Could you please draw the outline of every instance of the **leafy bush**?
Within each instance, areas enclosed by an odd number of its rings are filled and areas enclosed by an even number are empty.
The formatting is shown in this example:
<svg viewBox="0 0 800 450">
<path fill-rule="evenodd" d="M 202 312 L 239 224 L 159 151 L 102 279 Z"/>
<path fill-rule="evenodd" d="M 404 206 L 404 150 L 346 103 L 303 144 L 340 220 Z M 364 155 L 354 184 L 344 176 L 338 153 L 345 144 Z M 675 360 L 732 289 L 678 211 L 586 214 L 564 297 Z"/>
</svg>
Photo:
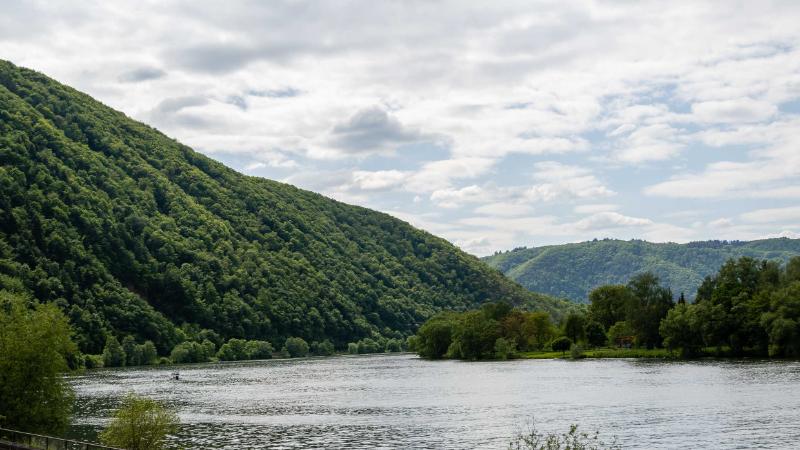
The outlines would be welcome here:
<svg viewBox="0 0 800 450">
<path fill-rule="evenodd" d="M 329 356 L 334 354 L 335 350 L 334 346 L 329 340 L 325 340 L 322 342 L 316 342 L 312 343 L 311 348 L 312 353 L 319 356 Z"/>
<path fill-rule="evenodd" d="M 370 338 L 366 338 L 358 341 L 358 354 L 365 354 L 378 353 L 383 351 L 383 349 L 379 343 L 374 340 Z"/>
<path fill-rule="evenodd" d="M 398 339 L 389 339 L 386 344 L 386 348 L 385 348 L 387 352 L 401 352 L 402 350 L 402 341 Z"/>
<path fill-rule="evenodd" d="M 573 343 L 572 340 L 564 336 L 562 336 L 553 340 L 550 344 L 551 349 L 554 351 L 560 351 L 563 353 L 570 349 Z"/>
<path fill-rule="evenodd" d="M 584 332 L 588 345 L 592 347 L 599 347 L 605 345 L 607 341 L 607 337 L 604 329 L 602 324 L 593 320 L 589 320 L 586 324 L 584 328 Z"/>
<path fill-rule="evenodd" d="M 193 342 L 184 342 L 174 347 L 170 355 L 170 358 L 173 363 L 192 363 L 207 362 L 215 352 L 214 344 L 207 340 L 203 343 Z"/>
<path fill-rule="evenodd" d="M 309 350 L 309 346 L 305 340 L 299 337 L 291 337 L 286 339 L 283 350 L 288 356 L 292 358 L 299 357 L 304 357 L 308 355 Z"/>
<path fill-rule="evenodd" d="M 100 435 L 101 442 L 106 445 L 133 450 L 159 450 L 165 448 L 165 439 L 168 435 L 177 431 L 179 423 L 178 415 L 163 406 L 157 401 L 129 394 L 122 402 L 121 406 L 114 414 L 111 422 L 108 426 Z"/>
<path fill-rule="evenodd" d="M 584 347 L 579 344 L 572 344 L 571 348 L 570 349 L 570 358 L 573 359 L 581 359 L 585 358 L 584 349 L 582 348 Z"/>
<path fill-rule="evenodd" d="M 516 344 L 514 341 L 506 339 L 501 337 L 495 341 L 494 350 L 494 358 L 500 360 L 505 360 L 514 358 L 516 355 Z"/>
<path fill-rule="evenodd" d="M 90 369 L 101 368 L 103 367 L 103 355 L 84 355 L 84 364 L 86 369 Z"/>
<path fill-rule="evenodd" d="M 406 340 L 406 349 L 411 352 L 417 352 L 418 350 L 418 344 L 419 338 L 415 335 L 411 335 L 413 336 L 409 336 Z"/>
<path fill-rule="evenodd" d="M 103 355 L 104 367 L 121 367 L 125 365 L 127 356 L 117 338 L 113 336 L 108 336 L 103 351 Z"/>
<path fill-rule="evenodd" d="M 596 432 L 592 435 L 578 431 L 578 425 L 571 425 L 569 432 L 560 435 L 555 433 L 543 434 L 538 431 L 533 424 L 527 432 L 518 434 L 509 444 L 509 450 L 620 450 L 623 448 L 616 443 L 616 439 L 610 444 L 606 444 L 599 439 L 599 432 Z"/>
<path fill-rule="evenodd" d="M 63 375 L 68 369 L 67 359 L 77 352 L 77 346 L 71 339 L 72 332 L 65 316 L 55 304 L 40 304 L 0 289 L 0 426 L 33 432 L 48 433 L 62 432 L 68 424 L 72 408 L 73 392 Z"/>
<path fill-rule="evenodd" d="M 254 360 L 257 359 L 272 359 L 274 349 L 270 343 L 266 341 L 250 340 L 245 345 L 245 351 L 248 359 Z"/>
<path fill-rule="evenodd" d="M 247 348 L 247 342 L 241 339 L 232 338 L 229 341 L 222 345 L 217 353 L 217 358 L 222 361 L 236 361 L 248 359 Z"/>
</svg>

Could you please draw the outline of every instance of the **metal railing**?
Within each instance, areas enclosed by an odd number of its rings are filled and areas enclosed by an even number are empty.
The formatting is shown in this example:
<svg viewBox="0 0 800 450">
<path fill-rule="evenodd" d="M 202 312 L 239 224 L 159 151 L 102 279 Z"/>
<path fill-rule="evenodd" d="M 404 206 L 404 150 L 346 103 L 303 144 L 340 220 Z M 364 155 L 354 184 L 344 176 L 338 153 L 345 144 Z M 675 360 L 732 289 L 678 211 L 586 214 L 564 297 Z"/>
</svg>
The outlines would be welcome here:
<svg viewBox="0 0 800 450">
<path fill-rule="evenodd" d="M 98 444 L 66 439 L 50 436 L 41 435 L 2 428 L 0 428 L 0 448 L 24 449 L 47 450 L 122 450 L 111 447 L 105 446 Z"/>
</svg>

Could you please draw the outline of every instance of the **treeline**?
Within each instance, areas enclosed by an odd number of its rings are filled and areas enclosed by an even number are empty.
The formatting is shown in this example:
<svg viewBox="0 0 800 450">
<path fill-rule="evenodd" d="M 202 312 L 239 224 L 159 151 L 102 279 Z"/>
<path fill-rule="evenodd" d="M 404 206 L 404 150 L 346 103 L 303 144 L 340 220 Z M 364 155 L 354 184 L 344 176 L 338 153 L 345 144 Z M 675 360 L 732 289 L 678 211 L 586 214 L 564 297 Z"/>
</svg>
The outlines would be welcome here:
<svg viewBox="0 0 800 450">
<path fill-rule="evenodd" d="M 425 358 L 502 359 L 513 357 L 520 352 L 545 350 L 562 351 L 606 346 L 678 350 L 683 358 L 706 354 L 742 356 L 800 357 L 800 257 L 792 258 L 784 267 L 776 262 L 743 257 L 725 263 L 714 276 L 707 277 L 698 290 L 695 303 L 688 303 L 683 293 L 675 300 L 671 289 L 660 284 L 658 277 L 649 272 L 635 276 L 625 285 L 607 285 L 596 288 L 590 293 L 588 308 L 570 312 L 557 325 L 552 322 L 547 314 L 514 309 L 506 303 L 486 304 L 481 309 L 462 312 L 443 312 L 429 319 L 409 341 L 413 349 Z"/>
<path fill-rule="evenodd" d="M 197 363 L 220 361 L 238 361 L 271 359 L 275 357 L 286 357 L 293 358 L 311 356 L 330 356 L 338 353 L 361 354 L 400 352 L 406 350 L 406 342 L 400 339 L 377 336 L 349 343 L 338 350 L 330 340 L 308 342 L 299 337 L 288 337 L 280 347 L 276 347 L 269 341 L 232 338 L 225 341 L 217 334 L 208 330 L 201 330 L 186 337 L 169 352 L 169 356 L 159 357 L 155 346 L 150 340 L 140 344 L 129 334 L 121 342 L 113 335 L 108 336 L 102 353 L 95 355 L 84 355 L 77 350 L 70 358 L 72 368 L 91 368 Z"/>
<path fill-rule="evenodd" d="M 150 340 L 138 345 L 132 336 L 126 336 L 121 343 L 113 336 L 108 336 L 102 355 L 83 355 L 78 352 L 73 357 L 75 366 L 89 368 L 134 366 L 143 365 L 199 363 L 218 361 L 237 361 L 271 359 L 275 357 L 286 357 L 293 358 L 311 356 L 330 356 L 338 353 L 365 354 L 403 351 L 406 347 L 405 341 L 393 338 L 388 339 L 380 336 L 374 338 L 365 338 L 356 342 L 351 342 L 345 347 L 338 350 L 330 340 L 307 342 L 301 337 L 288 337 L 277 351 L 270 341 L 232 338 L 224 342 L 215 332 L 203 332 L 175 346 L 168 356 L 158 357 L 154 344 Z"/>
<path fill-rule="evenodd" d="M 474 360 L 483 359 L 506 359 L 514 356 L 519 351 L 540 350 L 552 346 L 555 338 L 560 335 L 560 330 L 554 325 L 547 313 L 539 312 L 527 312 L 513 308 L 508 302 L 486 303 L 480 309 L 463 312 L 442 312 L 433 317 L 422 325 L 415 336 L 408 339 L 409 350 L 416 351 L 423 357 L 431 359 L 449 358 Z"/>
<path fill-rule="evenodd" d="M 794 257 L 783 267 L 774 262 L 743 258 L 727 262 L 715 276 L 706 278 L 698 290 L 695 304 L 682 303 L 668 313 L 661 325 L 660 329 L 665 345 L 671 348 L 680 348 L 686 356 L 696 355 L 703 347 L 712 347 L 722 351 L 726 348 L 732 355 L 749 355 L 779 357 L 800 357 L 800 257 Z"/>
</svg>

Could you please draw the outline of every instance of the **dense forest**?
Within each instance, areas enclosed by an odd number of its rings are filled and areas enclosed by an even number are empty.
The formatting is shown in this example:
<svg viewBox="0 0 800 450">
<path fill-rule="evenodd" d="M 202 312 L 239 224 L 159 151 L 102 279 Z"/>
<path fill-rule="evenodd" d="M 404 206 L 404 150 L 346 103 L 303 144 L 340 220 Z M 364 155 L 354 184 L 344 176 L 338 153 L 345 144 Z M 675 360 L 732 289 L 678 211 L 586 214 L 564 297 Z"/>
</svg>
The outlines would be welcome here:
<svg viewBox="0 0 800 450">
<path fill-rule="evenodd" d="M 784 267 L 773 261 L 744 257 L 729 260 L 712 276 L 706 277 L 697 291 L 695 303 L 689 303 L 683 294 L 675 298 L 670 288 L 660 283 L 658 277 L 648 272 L 634 276 L 626 285 L 604 285 L 593 290 L 589 295 L 590 303 L 586 311 L 575 310 L 566 315 L 559 324 L 554 324 L 547 315 L 522 311 L 504 303 L 486 304 L 479 309 L 463 312 L 442 312 L 428 320 L 410 340 L 411 347 L 424 357 L 432 359 L 449 358 L 474 360 L 511 358 L 522 352 L 549 350 L 564 352 L 571 349 L 573 356 L 581 356 L 583 348 L 605 347 L 665 348 L 677 355 L 688 357 L 703 355 L 793 357 L 800 357 L 800 257 L 792 258 Z"/>
<path fill-rule="evenodd" d="M 60 307 L 69 319 L 80 352 L 94 354 L 125 344 L 137 354 L 153 358 L 150 340 L 160 355 L 167 355 L 179 342 L 212 343 L 218 348 L 232 338 L 253 341 L 252 348 L 282 347 L 290 336 L 343 348 L 350 342 L 403 340 L 428 318 L 442 309 L 464 309 L 499 300 L 559 316 L 569 302 L 530 292 L 449 243 L 383 213 L 348 205 L 279 182 L 244 176 L 42 74 L 0 60 L 0 289 Z"/>
<path fill-rule="evenodd" d="M 569 244 L 528 248 L 520 248 L 486 257 L 484 261 L 532 291 L 570 299 L 576 302 L 587 303 L 590 290 L 602 285 L 625 283 L 638 273 L 649 272 L 655 274 L 675 293 L 684 293 L 691 301 L 706 276 L 713 274 L 729 259 L 747 256 L 758 259 L 766 259 L 784 263 L 794 256 L 800 255 L 800 239 L 777 238 L 747 242 L 741 241 L 707 241 L 684 244 L 666 243 L 654 243 L 638 240 L 625 241 L 608 239 Z"/>
</svg>

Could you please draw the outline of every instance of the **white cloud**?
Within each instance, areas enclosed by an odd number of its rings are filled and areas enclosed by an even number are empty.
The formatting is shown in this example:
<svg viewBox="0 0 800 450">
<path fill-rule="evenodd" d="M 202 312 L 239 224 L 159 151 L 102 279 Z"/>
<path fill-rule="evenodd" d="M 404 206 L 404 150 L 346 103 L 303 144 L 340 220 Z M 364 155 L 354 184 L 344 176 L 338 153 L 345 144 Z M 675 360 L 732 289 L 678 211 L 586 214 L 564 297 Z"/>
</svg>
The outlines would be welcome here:
<svg viewBox="0 0 800 450">
<path fill-rule="evenodd" d="M 761 209 L 741 214 L 742 219 L 748 222 L 759 223 L 772 223 L 789 221 L 796 224 L 800 223 L 800 206 L 792 206 L 794 207 L 773 208 Z"/>
<path fill-rule="evenodd" d="M 720 218 L 710 221 L 708 224 L 709 227 L 714 228 L 727 228 L 733 226 L 733 223 L 731 219 L 727 218 Z"/>
<path fill-rule="evenodd" d="M 767 120 L 774 116 L 777 112 L 777 107 L 769 102 L 755 100 L 750 98 L 741 98 L 737 99 L 698 102 L 691 105 L 693 117 L 701 122 L 722 123 L 742 123 L 759 122 Z"/>
<path fill-rule="evenodd" d="M 534 180 L 542 182 L 533 185 L 524 193 L 524 197 L 534 202 L 546 202 L 558 199 L 580 199 L 606 197 L 616 194 L 604 185 L 588 169 L 572 165 L 568 165 L 553 161 L 547 161 L 535 164 Z"/>
<path fill-rule="evenodd" d="M 678 131 L 666 124 L 653 124 L 635 128 L 622 139 L 618 141 L 617 148 L 613 155 L 614 159 L 627 163 L 638 164 L 650 161 L 660 161 L 670 159 L 679 153 L 682 147 L 678 135 Z M 618 135 L 625 134 L 619 127 L 614 133 Z"/>
<path fill-rule="evenodd" d="M 471 157 L 463 158 L 442 160 L 425 163 L 420 170 L 409 176 L 406 185 L 409 190 L 413 192 L 431 192 L 440 189 L 446 189 L 451 187 L 451 182 L 454 180 L 472 179 L 485 174 L 492 168 L 496 161 L 492 158 Z"/>
<path fill-rule="evenodd" d="M 603 230 L 622 227 L 640 227 L 654 224 L 652 220 L 627 216 L 614 212 L 600 212 L 578 221 L 575 225 L 579 230 Z"/>
<path fill-rule="evenodd" d="M 523 203 L 505 202 L 495 202 L 493 203 L 486 203 L 474 209 L 474 212 L 482 215 L 504 217 L 513 217 L 526 216 L 533 212 L 533 208 L 528 205 Z"/>
<path fill-rule="evenodd" d="M 614 211 L 619 209 L 619 205 L 615 204 L 586 204 L 575 206 L 573 210 L 579 214 L 589 214 L 601 212 L 605 212 Z"/>
<path fill-rule="evenodd" d="M 382 190 L 399 186 L 408 176 L 407 172 L 395 170 L 383 170 L 379 171 L 353 171 L 353 183 L 358 189 L 367 190 Z"/>
<path fill-rule="evenodd" d="M 431 201 L 442 207 L 449 208 L 456 208 L 465 203 L 472 203 L 485 201 L 490 197 L 486 190 L 476 185 L 471 185 L 458 189 L 442 189 L 434 191 L 430 197 Z"/>
</svg>

